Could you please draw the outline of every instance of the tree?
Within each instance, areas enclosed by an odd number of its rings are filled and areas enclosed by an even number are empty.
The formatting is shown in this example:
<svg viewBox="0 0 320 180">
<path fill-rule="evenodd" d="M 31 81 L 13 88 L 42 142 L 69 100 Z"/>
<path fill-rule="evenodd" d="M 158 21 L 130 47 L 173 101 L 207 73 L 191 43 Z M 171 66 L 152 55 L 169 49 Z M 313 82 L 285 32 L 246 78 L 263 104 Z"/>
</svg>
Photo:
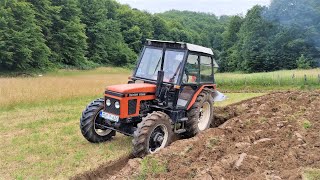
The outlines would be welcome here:
<svg viewBox="0 0 320 180">
<path fill-rule="evenodd" d="M 163 40 L 171 40 L 168 37 L 169 31 L 169 27 L 167 23 L 164 19 L 157 15 L 156 15 L 152 17 L 152 22 L 154 31 L 154 35 L 152 36 L 156 39 Z"/>
<path fill-rule="evenodd" d="M 259 72 L 264 71 L 264 64 L 267 58 L 265 51 L 266 46 L 270 35 L 273 31 L 273 24 L 264 20 L 262 13 L 265 9 L 260 6 L 256 6 L 249 10 L 246 16 L 239 32 L 239 39 L 237 51 L 241 53 L 241 59 L 242 61 L 240 66 L 241 70 L 248 72 Z"/>
<path fill-rule="evenodd" d="M 227 25 L 226 29 L 223 33 L 222 35 L 223 39 L 222 45 L 224 50 L 226 50 L 232 47 L 238 40 L 238 35 L 237 35 L 240 30 L 243 20 L 240 16 L 234 16 L 230 18 L 230 20 Z"/>
<path fill-rule="evenodd" d="M 0 67 L 5 70 L 21 71 L 36 70 L 43 70 L 47 69 L 50 65 L 48 58 L 50 51 L 48 47 L 46 46 L 45 41 L 41 32 L 41 28 L 36 24 L 35 12 L 32 8 L 31 4 L 27 2 L 12 1 L 8 1 L 1 5 L 0 10 Z"/>
<path fill-rule="evenodd" d="M 108 11 L 109 7 L 108 0 L 80 0 L 81 7 L 82 11 L 82 15 L 81 17 L 82 21 L 86 26 L 86 34 L 88 38 L 88 44 L 89 46 L 87 56 L 91 61 L 101 64 L 108 65 L 125 65 L 131 61 L 127 58 L 135 58 L 134 53 L 128 49 L 120 30 L 120 24 L 118 21 L 107 18 L 109 17 Z M 136 37 L 130 33 L 125 37 L 132 38 L 138 38 L 138 44 L 131 43 L 133 49 L 135 49 L 137 45 L 140 46 L 141 37 Z M 121 52 L 129 53 L 124 56 Z M 119 56 L 122 56 L 123 60 L 119 60 Z"/>
<path fill-rule="evenodd" d="M 59 6 L 61 9 L 59 16 L 55 16 L 53 20 L 52 31 L 52 39 L 49 44 L 53 52 L 53 56 L 54 62 L 64 65 L 76 67 L 81 68 L 88 68 L 89 64 L 86 57 L 87 43 L 86 41 L 87 37 L 85 33 L 85 25 L 81 23 L 80 19 L 81 11 L 78 5 L 77 0 L 56 0 L 52 2 L 54 6 Z"/>
<path fill-rule="evenodd" d="M 125 43 L 122 35 L 120 32 L 120 26 L 118 22 L 111 20 L 109 20 L 107 24 L 104 25 L 106 31 L 107 31 L 104 35 L 105 44 L 100 45 L 106 47 L 105 52 L 107 53 L 108 59 L 108 63 L 110 63 L 106 65 L 121 66 L 126 66 L 131 65 L 136 62 L 135 61 L 137 57 L 133 50 L 129 48 L 127 44 Z"/>
<path fill-rule="evenodd" d="M 226 16 L 216 17 L 215 14 L 173 10 L 162 13 L 154 14 L 134 9 L 127 5 L 122 5 L 114 0 L 5 0 L 0 2 L 0 68 L 20 71 L 32 69 L 46 69 L 54 64 L 58 67 L 91 68 L 97 65 L 130 66 L 134 63 L 137 56 L 147 38 L 154 39 L 180 41 L 202 45 L 213 49 L 215 57 L 220 64 L 220 71 L 243 71 L 250 72 L 271 71 L 283 69 L 293 69 L 306 64 L 311 67 L 316 67 L 320 62 L 320 4 L 318 0 L 273 0 L 269 7 L 254 6 L 244 17 L 236 16 Z"/>
<path fill-rule="evenodd" d="M 298 69 L 309 69 L 311 68 L 309 60 L 302 54 L 296 62 L 297 64 Z"/>
<path fill-rule="evenodd" d="M 117 14 L 116 19 L 120 22 L 120 26 L 122 33 L 125 38 L 125 42 L 137 53 L 139 52 L 142 46 L 141 45 L 144 41 L 145 39 L 154 37 L 153 36 L 153 28 L 151 18 L 151 14 L 134 9 L 131 9 L 128 5 L 124 5 L 117 9 Z M 126 36 L 134 34 L 135 38 L 131 38 Z M 140 43 L 137 43 L 138 41 L 139 40 Z"/>
<path fill-rule="evenodd" d="M 315 0 L 273 0 L 265 16 L 268 20 L 278 24 L 281 28 L 289 29 L 293 29 L 294 33 L 291 37 L 292 42 L 287 44 L 291 48 L 298 48 L 290 50 L 294 53 L 290 60 L 290 64 L 296 68 L 295 62 L 298 57 L 302 54 L 308 55 L 312 59 L 320 59 L 320 10 L 320 5 L 319 1 Z M 297 43 L 300 43 L 300 47 L 293 44 Z M 313 63 L 312 66 L 316 66 Z"/>
<path fill-rule="evenodd" d="M 107 15 L 107 9 L 103 8 L 104 4 L 103 1 L 91 0 L 79 0 L 79 5 L 80 3 L 82 13 L 81 16 L 81 22 L 86 25 L 86 33 L 88 45 L 88 50 L 86 55 L 89 60 L 97 63 L 106 64 L 110 63 L 108 59 L 108 53 L 106 49 L 109 44 L 108 40 L 106 36 L 108 36 L 108 29 L 107 25 L 109 23 L 106 17 Z"/>
<path fill-rule="evenodd" d="M 139 52 L 141 49 L 141 45 L 142 35 L 143 37 L 141 30 L 138 26 L 134 26 L 127 30 L 123 31 L 124 38 L 127 43 L 128 41 L 128 46 L 133 50 L 136 52 Z"/>
<path fill-rule="evenodd" d="M 47 41 L 49 41 L 51 38 L 51 30 L 53 22 L 53 17 L 58 15 L 58 12 L 59 14 L 61 8 L 56 6 L 52 6 L 52 4 L 50 0 L 40 0 L 42 1 L 36 0 L 26 0 L 26 1 L 31 3 L 33 8 L 35 12 L 36 21 L 37 25 L 41 27 L 42 32 Z"/>
<path fill-rule="evenodd" d="M 220 59 L 221 59 L 220 70 L 220 71 L 224 72 L 227 71 L 229 72 L 238 70 L 237 69 L 237 63 L 238 59 L 237 58 L 238 54 L 235 54 L 237 48 L 236 48 L 238 40 L 239 40 L 238 36 L 243 20 L 240 16 L 233 16 L 228 23 L 226 29 L 222 34 L 222 51 Z"/>
<path fill-rule="evenodd" d="M 188 42 L 192 43 L 193 42 L 191 33 L 190 33 L 185 30 L 180 30 L 176 28 L 174 28 L 169 31 L 169 35 L 168 35 L 172 41 L 181 42 Z"/>
</svg>

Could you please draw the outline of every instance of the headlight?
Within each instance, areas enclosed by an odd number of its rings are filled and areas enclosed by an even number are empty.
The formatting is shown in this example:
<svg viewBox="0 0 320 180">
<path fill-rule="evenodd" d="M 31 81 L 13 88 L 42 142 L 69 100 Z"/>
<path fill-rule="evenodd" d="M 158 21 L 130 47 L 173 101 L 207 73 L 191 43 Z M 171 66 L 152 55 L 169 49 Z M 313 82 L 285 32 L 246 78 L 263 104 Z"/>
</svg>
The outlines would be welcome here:
<svg viewBox="0 0 320 180">
<path fill-rule="evenodd" d="M 109 106 L 111 106 L 111 100 L 109 99 L 106 100 L 106 105 Z"/>
<path fill-rule="evenodd" d="M 118 110 L 120 108 L 120 104 L 117 100 L 117 102 L 115 102 L 115 106 Z"/>
</svg>

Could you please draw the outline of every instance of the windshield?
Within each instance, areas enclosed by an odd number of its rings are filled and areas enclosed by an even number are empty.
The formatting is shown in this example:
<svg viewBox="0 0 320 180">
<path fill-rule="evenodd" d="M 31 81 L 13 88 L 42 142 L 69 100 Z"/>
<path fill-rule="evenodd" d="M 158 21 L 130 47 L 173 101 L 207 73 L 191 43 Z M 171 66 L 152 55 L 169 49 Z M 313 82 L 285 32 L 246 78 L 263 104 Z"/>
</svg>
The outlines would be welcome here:
<svg viewBox="0 0 320 180">
<path fill-rule="evenodd" d="M 163 49 L 151 48 L 147 47 L 145 50 L 135 76 L 141 78 L 153 80 L 157 80 L 158 71 L 161 69 L 161 62 L 163 53 Z M 177 84 L 178 79 L 179 75 L 182 68 L 185 51 L 173 50 L 168 49 L 165 53 L 164 61 L 164 65 L 163 69 L 164 73 L 164 82 Z"/>
</svg>

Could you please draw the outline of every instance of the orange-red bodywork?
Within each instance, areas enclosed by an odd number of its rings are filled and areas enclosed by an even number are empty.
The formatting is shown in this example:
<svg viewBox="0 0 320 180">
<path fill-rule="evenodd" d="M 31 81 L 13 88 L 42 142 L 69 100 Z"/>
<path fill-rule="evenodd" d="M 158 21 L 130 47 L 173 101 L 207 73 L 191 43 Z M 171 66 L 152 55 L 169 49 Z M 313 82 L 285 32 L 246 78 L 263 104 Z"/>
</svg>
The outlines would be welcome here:
<svg viewBox="0 0 320 180">
<path fill-rule="evenodd" d="M 207 87 L 207 88 L 211 88 L 216 89 L 216 85 L 214 84 L 210 84 L 212 85 L 204 85 L 198 89 L 198 90 L 194 95 L 191 101 L 188 106 L 187 110 L 188 110 L 192 107 L 196 100 L 198 96 L 202 91 L 203 89 Z"/>
<path fill-rule="evenodd" d="M 156 89 L 156 85 L 152 84 L 120 84 L 122 85 L 117 85 L 109 86 L 107 89 L 107 90 L 124 94 L 137 93 L 155 93 Z"/>
<path fill-rule="evenodd" d="M 125 95 L 122 97 L 120 97 L 108 94 L 105 94 L 106 97 L 108 97 L 119 100 L 120 104 L 120 119 L 128 118 L 133 117 L 139 116 L 140 107 L 141 101 L 147 101 L 156 99 L 155 93 L 156 89 L 156 85 L 150 84 L 124 84 L 120 85 L 109 86 L 106 91 L 110 91 L 120 93 Z M 188 106 L 187 110 L 188 110 L 192 107 L 196 100 L 198 96 L 202 91 L 205 88 L 211 88 L 216 89 L 216 85 L 215 84 L 212 84 L 208 85 L 204 85 L 197 90 L 197 91 L 192 98 L 191 101 Z M 137 105 L 135 114 L 128 115 L 128 109 L 129 101 L 133 99 L 137 99 Z M 146 95 L 142 95 L 140 96 L 138 95 L 142 93 L 146 93 Z M 136 96 L 131 96 L 128 94 L 136 94 Z"/>
<path fill-rule="evenodd" d="M 105 94 L 106 97 L 108 97 L 119 100 L 120 104 L 120 118 L 122 119 L 126 118 L 135 117 L 139 115 L 141 101 L 144 101 L 153 100 L 156 98 L 154 94 L 156 90 L 156 85 L 150 84 L 124 84 L 120 85 L 109 86 L 106 90 L 120 93 L 126 95 L 123 97 L 119 97 L 108 94 Z M 136 112 L 135 114 L 128 115 L 128 110 L 129 100 L 133 100 L 131 99 L 137 99 L 137 103 Z M 146 93 L 146 95 L 142 96 L 129 96 L 129 94 L 138 94 L 141 93 Z M 153 95 L 148 95 L 148 93 L 152 94 Z"/>
</svg>

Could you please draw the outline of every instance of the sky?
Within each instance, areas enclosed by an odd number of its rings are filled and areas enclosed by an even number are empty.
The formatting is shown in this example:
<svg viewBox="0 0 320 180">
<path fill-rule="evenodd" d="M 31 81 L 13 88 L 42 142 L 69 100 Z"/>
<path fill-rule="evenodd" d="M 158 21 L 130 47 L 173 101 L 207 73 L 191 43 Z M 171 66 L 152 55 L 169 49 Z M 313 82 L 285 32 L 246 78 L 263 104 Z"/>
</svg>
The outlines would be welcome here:
<svg viewBox="0 0 320 180">
<path fill-rule="evenodd" d="M 205 12 L 212 13 L 218 16 L 223 15 L 229 15 L 246 14 L 247 10 L 251 8 L 256 4 L 263 5 L 269 5 L 272 0 L 116 0 L 122 4 L 129 4 L 131 7 L 136 8 L 141 10 L 145 10 L 152 13 L 157 13 L 166 11 L 174 9 L 179 10 L 186 10 L 200 12 Z"/>
</svg>

